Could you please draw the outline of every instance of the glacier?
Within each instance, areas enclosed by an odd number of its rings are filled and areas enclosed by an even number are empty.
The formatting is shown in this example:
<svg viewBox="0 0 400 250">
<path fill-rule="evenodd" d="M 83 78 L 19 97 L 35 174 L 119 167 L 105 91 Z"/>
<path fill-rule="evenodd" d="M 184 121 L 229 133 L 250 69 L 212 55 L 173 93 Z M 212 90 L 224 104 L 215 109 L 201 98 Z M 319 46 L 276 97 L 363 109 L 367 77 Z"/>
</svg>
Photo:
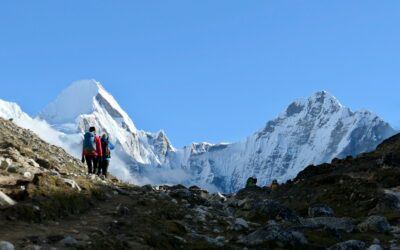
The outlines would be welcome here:
<svg viewBox="0 0 400 250">
<path fill-rule="evenodd" d="M 324 91 L 317 92 L 308 98 L 296 100 L 282 113 L 275 119 L 267 122 L 265 126 L 241 141 L 234 143 L 211 144 L 206 142 L 194 143 L 181 149 L 174 148 L 164 131 L 152 133 L 137 129 L 133 121 L 108 91 L 96 80 L 81 80 L 73 83 L 67 88 L 51 103 L 40 112 L 37 117 L 32 118 L 20 110 L 17 104 L 0 101 L 0 116 L 6 118 L 14 118 L 16 123 L 22 127 L 31 129 L 48 142 L 63 147 L 74 156 L 79 157 L 79 151 L 83 133 L 91 126 L 98 127 L 99 134 L 107 133 L 116 146 L 110 171 L 122 179 L 141 184 L 174 184 L 197 185 L 213 191 L 234 192 L 243 187 L 248 177 L 253 176 L 258 178 L 260 186 L 267 185 L 274 179 L 283 182 L 294 177 L 308 165 L 328 162 L 337 157 L 341 158 L 350 155 L 355 155 L 372 150 L 385 139 L 396 133 L 390 125 L 376 115 L 366 110 L 352 111 L 341 104 L 335 97 Z"/>
</svg>

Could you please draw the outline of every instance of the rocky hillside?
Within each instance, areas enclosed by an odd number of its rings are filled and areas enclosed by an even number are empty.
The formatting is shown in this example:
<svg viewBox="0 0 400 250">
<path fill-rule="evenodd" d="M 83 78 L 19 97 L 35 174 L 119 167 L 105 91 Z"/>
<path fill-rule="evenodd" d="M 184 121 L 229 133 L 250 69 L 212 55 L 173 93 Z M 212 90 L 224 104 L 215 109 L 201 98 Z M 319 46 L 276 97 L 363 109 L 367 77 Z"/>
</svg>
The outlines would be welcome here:
<svg viewBox="0 0 400 250">
<path fill-rule="evenodd" d="M 318 166 L 310 166 L 300 173 L 294 181 L 281 185 L 273 190 L 263 187 L 246 188 L 232 195 L 211 194 L 194 186 L 189 188 L 182 186 L 145 186 L 141 187 L 125 184 L 112 177 L 105 180 L 86 175 L 84 166 L 61 149 L 47 144 L 29 131 L 20 128 L 12 122 L 0 119 L 0 249 L 218 249 L 327 249 L 382 249 L 397 249 L 397 241 L 400 237 L 400 135 L 386 141 L 374 152 Z"/>
</svg>

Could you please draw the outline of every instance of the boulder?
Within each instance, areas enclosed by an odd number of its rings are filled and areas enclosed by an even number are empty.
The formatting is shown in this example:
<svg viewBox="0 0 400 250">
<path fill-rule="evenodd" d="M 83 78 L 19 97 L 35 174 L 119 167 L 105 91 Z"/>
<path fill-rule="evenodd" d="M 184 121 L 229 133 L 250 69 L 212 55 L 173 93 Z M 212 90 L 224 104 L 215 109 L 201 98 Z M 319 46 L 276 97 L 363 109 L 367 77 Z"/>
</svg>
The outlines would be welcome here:
<svg viewBox="0 0 400 250">
<path fill-rule="evenodd" d="M 193 195 L 191 191 L 185 188 L 186 189 L 181 188 L 183 189 L 177 189 L 170 192 L 170 196 L 174 198 L 183 199 L 190 199 L 192 196 Z"/>
<path fill-rule="evenodd" d="M 328 250 L 363 250 L 367 249 L 366 243 L 362 242 L 364 241 L 354 240 L 351 240 L 339 243 L 338 243 L 328 248 Z"/>
<path fill-rule="evenodd" d="M 334 216 L 334 212 L 333 209 L 326 205 L 322 204 L 316 204 L 309 207 L 308 212 L 309 217 L 332 217 Z"/>
<path fill-rule="evenodd" d="M 307 240 L 301 232 L 294 231 L 285 229 L 277 224 L 270 224 L 263 227 L 253 232 L 248 235 L 241 238 L 238 242 L 247 246 L 270 245 L 271 247 L 276 246 L 282 246 L 286 248 L 299 248 L 303 247 L 308 244 Z"/>
<path fill-rule="evenodd" d="M 373 243 L 372 244 L 368 249 L 369 250 L 382 250 L 383 248 L 381 247 L 379 239 L 374 239 Z"/>
<path fill-rule="evenodd" d="M 16 204 L 16 202 L 7 195 L 1 191 L 0 192 L 0 207 L 3 207 L 12 206 Z"/>
<path fill-rule="evenodd" d="M 6 169 L 12 165 L 12 161 L 11 159 L 7 159 L 1 158 L 0 161 L 0 169 L 6 170 Z"/>
<path fill-rule="evenodd" d="M 354 231 L 355 227 L 355 225 L 353 219 L 349 218 L 324 217 L 315 217 L 317 218 L 313 218 L 301 219 L 300 221 L 302 226 L 306 227 L 307 228 L 316 229 L 323 228 L 332 230 L 337 231 L 344 231 L 349 233 Z"/>
<path fill-rule="evenodd" d="M 361 232 L 371 232 L 384 233 L 388 233 L 391 229 L 391 227 L 389 223 L 385 217 L 381 216 L 371 216 L 369 217 L 357 226 L 358 230 Z"/>
<path fill-rule="evenodd" d="M 234 230 L 236 231 L 240 231 L 245 230 L 249 228 L 249 225 L 247 221 L 241 218 L 237 218 L 234 223 Z"/>
<path fill-rule="evenodd" d="M 18 172 L 18 168 L 14 165 L 12 165 L 8 167 L 7 170 L 9 173 L 17 173 Z"/>
<path fill-rule="evenodd" d="M 76 189 L 80 192 L 81 190 L 80 186 L 73 180 L 69 179 L 63 179 L 64 183 L 65 183 L 71 187 L 71 188 Z"/>
<path fill-rule="evenodd" d="M 265 200 L 246 199 L 238 202 L 239 210 L 237 213 L 237 217 L 244 217 L 249 220 L 255 219 L 259 220 L 261 219 L 265 221 L 272 220 L 282 221 L 286 221 L 294 223 L 299 223 L 299 217 L 294 211 L 283 205 L 275 201 L 269 199 Z"/>
<path fill-rule="evenodd" d="M 9 242 L 5 241 L 0 241 L 0 250 L 13 250 L 15 249 L 13 244 Z"/>
<path fill-rule="evenodd" d="M 79 243 L 76 239 L 70 236 L 65 237 L 62 241 L 61 239 L 60 243 L 61 245 L 67 247 L 76 247 Z"/>
<path fill-rule="evenodd" d="M 24 175 L 25 178 L 28 179 L 34 179 L 31 177 L 33 177 L 32 173 L 28 172 L 25 172 Z"/>
</svg>

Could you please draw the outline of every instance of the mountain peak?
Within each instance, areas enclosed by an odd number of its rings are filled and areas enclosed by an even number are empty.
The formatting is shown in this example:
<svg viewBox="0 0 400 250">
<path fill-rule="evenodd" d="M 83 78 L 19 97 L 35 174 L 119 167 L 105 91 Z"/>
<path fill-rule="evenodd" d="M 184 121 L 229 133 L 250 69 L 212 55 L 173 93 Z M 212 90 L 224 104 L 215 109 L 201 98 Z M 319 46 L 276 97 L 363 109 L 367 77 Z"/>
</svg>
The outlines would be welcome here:
<svg viewBox="0 0 400 250">
<path fill-rule="evenodd" d="M 50 103 L 39 115 L 39 117 L 48 121 L 49 123 L 54 124 L 69 123 L 75 120 L 79 115 L 83 114 L 87 114 L 92 112 L 94 107 L 93 102 L 95 95 L 96 97 L 102 88 L 103 88 L 100 83 L 94 80 L 80 80 L 74 82 L 64 90 L 61 93 L 54 102 Z"/>
<path fill-rule="evenodd" d="M 310 97 L 309 96 L 308 101 L 311 103 L 325 104 L 327 106 L 332 106 L 340 108 L 344 107 L 343 106 L 335 97 L 328 92 L 326 91 L 319 91 L 315 93 Z"/>
<path fill-rule="evenodd" d="M 97 93 L 102 89 L 104 89 L 100 82 L 99 82 L 94 79 L 90 79 L 88 80 L 78 80 L 73 82 L 66 90 L 69 89 L 78 89 L 82 91 L 88 91 L 92 93 Z"/>
<path fill-rule="evenodd" d="M 320 111 L 331 111 L 335 112 L 343 108 L 343 105 L 332 95 L 326 91 L 318 91 L 306 99 L 299 99 L 290 104 L 283 115 L 287 117 L 298 114 L 304 111 L 308 112 L 312 111 L 316 111 L 312 109 L 316 109 Z"/>
<path fill-rule="evenodd" d="M 127 117 L 126 113 L 125 113 L 113 97 L 103 87 L 98 81 L 91 79 L 93 80 L 79 80 L 74 82 L 61 92 L 61 94 L 40 113 L 39 117 L 47 121 L 52 124 L 57 124 L 74 123 L 75 121 L 80 115 L 93 113 L 98 108 L 98 104 L 105 106 L 112 116 L 114 115 L 120 117 Z"/>
</svg>

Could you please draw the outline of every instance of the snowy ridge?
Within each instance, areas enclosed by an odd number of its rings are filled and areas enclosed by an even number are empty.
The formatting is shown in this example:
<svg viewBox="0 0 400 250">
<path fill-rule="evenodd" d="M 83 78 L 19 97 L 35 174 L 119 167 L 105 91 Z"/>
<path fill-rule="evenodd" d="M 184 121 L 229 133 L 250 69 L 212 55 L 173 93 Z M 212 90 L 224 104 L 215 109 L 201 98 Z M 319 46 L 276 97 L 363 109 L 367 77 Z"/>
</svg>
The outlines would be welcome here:
<svg viewBox="0 0 400 250">
<path fill-rule="evenodd" d="M 211 184 L 226 192 L 231 192 L 243 187 L 248 177 L 257 176 L 260 185 L 267 185 L 274 179 L 285 181 L 296 176 L 302 169 L 311 164 L 317 164 L 330 161 L 336 157 L 343 157 L 373 150 L 382 141 L 395 133 L 388 123 L 368 111 L 353 112 L 349 109 L 342 106 L 334 97 L 323 91 L 315 94 L 308 99 L 295 101 L 277 118 L 267 123 L 265 127 L 242 141 L 228 145 L 221 145 L 215 148 L 209 147 L 200 154 L 194 152 L 188 155 L 187 148 L 176 152 L 176 160 L 173 164 L 182 166 L 190 172 L 193 179 L 202 185 Z"/>
</svg>

